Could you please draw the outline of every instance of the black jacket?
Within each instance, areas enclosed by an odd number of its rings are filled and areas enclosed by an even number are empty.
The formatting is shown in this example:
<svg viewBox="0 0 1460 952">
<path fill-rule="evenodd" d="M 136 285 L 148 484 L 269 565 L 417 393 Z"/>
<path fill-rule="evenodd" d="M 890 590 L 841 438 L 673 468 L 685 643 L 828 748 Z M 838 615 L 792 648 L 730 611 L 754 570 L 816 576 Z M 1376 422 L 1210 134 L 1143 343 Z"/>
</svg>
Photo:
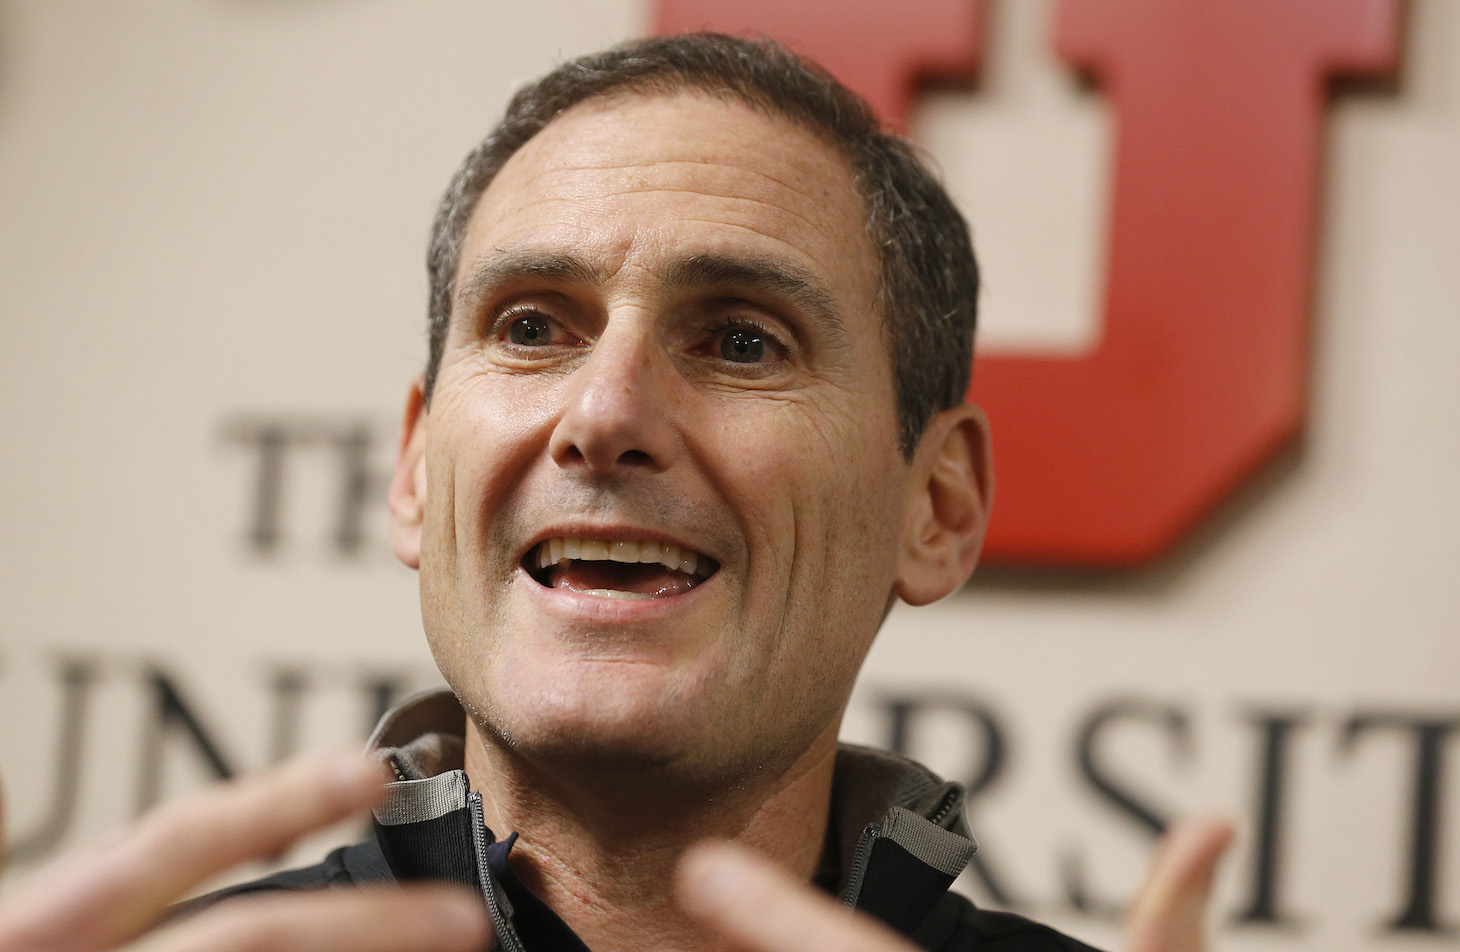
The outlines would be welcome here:
<svg viewBox="0 0 1460 952">
<path fill-rule="evenodd" d="M 442 691 L 416 697 L 385 715 L 370 742 L 392 764 L 397 776 L 386 802 L 376 810 L 373 836 L 362 843 L 336 850 L 317 866 L 287 871 L 198 899 L 187 911 L 240 894 L 429 879 L 447 879 L 480 891 L 489 908 L 500 948 L 507 952 L 588 952 L 581 939 L 517 879 L 506 861 L 517 835 L 499 841 L 483 822 L 480 795 L 470 790 L 461 765 L 463 714 L 452 694 Z M 910 760 L 872 749 L 843 745 L 838 752 L 833 785 L 832 821 L 817 884 L 849 906 L 878 917 L 923 948 L 943 952 L 1093 952 L 1090 947 L 1056 931 L 1013 914 L 981 910 L 949 887 L 977 849 L 963 819 L 963 787 L 940 779 Z"/>
</svg>

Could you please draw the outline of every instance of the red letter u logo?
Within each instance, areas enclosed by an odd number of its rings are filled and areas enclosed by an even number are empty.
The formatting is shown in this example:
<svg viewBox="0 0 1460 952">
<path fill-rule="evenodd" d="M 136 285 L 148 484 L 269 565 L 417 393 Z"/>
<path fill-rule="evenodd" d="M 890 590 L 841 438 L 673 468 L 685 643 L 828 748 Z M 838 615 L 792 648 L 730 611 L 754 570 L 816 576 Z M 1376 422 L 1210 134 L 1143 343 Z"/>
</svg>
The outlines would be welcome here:
<svg viewBox="0 0 1460 952">
<path fill-rule="evenodd" d="M 1301 429 L 1307 386 L 1307 331 L 1320 161 L 1320 132 L 1327 81 L 1337 74 L 1379 74 L 1396 66 L 1401 0 L 1059 0 L 1054 42 L 1061 58 L 1099 83 L 1113 106 L 1116 129 L 1101 334 L 1096 348 L 1084 357 L 996 356 L 977 359 L 971 396 L 989 411 L 1000 487 L 985 550 L 991 561 L 1125 567 L 1162 555 Z M 657 0 L 660 32 L 702 29 L 753 30 L 784 39 L 828 67 L 895 123 L 902 123 L 919 82 L 934 76 L 968 76 L 978 64 L 979 0 Z"/>
</svg>

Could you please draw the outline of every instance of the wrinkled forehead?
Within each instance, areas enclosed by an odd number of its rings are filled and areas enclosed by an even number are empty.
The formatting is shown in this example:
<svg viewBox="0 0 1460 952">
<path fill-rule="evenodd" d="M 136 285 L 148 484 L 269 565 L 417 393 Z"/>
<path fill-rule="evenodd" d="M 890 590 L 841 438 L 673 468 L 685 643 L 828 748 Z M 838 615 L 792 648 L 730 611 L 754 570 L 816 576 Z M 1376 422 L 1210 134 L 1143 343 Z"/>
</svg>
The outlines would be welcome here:
<svg viewBox="0 0 1460 952">
<path fill-rule="evenodd" d="M 499 249 L 548 241 L 638 241 L 680 246 L 676 252 L 725 251 L 729 245 L 784 255 L 816 271 L 857 303 L 870 302 L 875 291 L 876 255 L 866 229 L 866 217 L 850 163 L 819 136 L 796 123 L 729 97 L 684 90 L 664 94 L 618 93 L 587 100 L 562 113 L 514 154 L 504 165 L 478 203 L 468 228 L 461 266 Z"/>
<path fill-rule="evenodd" d="M 748 170 L 779 166 L 799 174 L 795 186 L 822 189 L 820 197 L 860 201 L 852 166 L 836 143 L 804 123 L 728 91 L 714 91 L 686 85 L 640 89 L 618 88 L 589 98 L 560 113 L 505 163 L 503 171 L 521 158 L 552 166 L 552 156 L 534 155 L 540 152 L 560 154 L 559 168 L 571 168 L 580 157 L 601 158 L 607 161 L 635 156 L 738 166 Z"/>
</svg>

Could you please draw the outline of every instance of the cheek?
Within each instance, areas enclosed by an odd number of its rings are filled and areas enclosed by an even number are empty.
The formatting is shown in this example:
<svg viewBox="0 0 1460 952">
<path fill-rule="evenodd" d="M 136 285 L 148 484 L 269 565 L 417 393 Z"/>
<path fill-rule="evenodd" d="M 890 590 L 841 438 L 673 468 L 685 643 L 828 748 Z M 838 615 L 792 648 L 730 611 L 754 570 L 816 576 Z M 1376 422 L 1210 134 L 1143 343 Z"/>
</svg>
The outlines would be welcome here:
<svg viewBox="0 0 1460 952">
<path fill-rule="evenodd" d="M 876 418 L 877 407 L 862 407 L 863 412 L 874 419 L 851 419 L 829 415 L 835 437 L 821 443 L 816 458 L 803 460 L 805 506 L 797 530 L 797 547 L 814 556 L 808 567 L 822 576 L 815 583 L 836 594 L 833 604 L 844 605 L 849 615 L 842 623 L 855 627 L 862 626 L 864 616 L 871 619 L 872 631 L 880 624 L 883 606 L 895 574 L 905 469 L 890 421 Z"/>
<path fill-rule="evenodd" d="M 827 510 L 827 526 L 875 519 L 895 495 L 902 463 L 892 419 L 878 404 L 844 395 L 846 399 L 804 409 L 801 424 L 783 449 L 787 473 L 800 489 L 802 498 Z"/>
<path fill-rule="evenodd" d="M 745 514 L 752 550 L 773 553 L 778 575 L 791 576 L 791 585 L 852 587 L 891 579 L 887 555 L 895 549 L 904 472 L 892 419 L 869 402 L 857 402 L 838 392 L 840 399 L 791 401 L 734 419 L 717 440 L 720 471 L 737 473 L 732 504 Z"/>
<path fill-rule="evenodd" d="M 504 509 L 503 502 L 542 453 L 556 414 L 553 389 L 530 377 L 478 371 L 452 381 L 432 410 L 432 424 L 426 453 L 429 518 L 435 518 L 437 539 L 476 538 L 483 530 L 492 531 L 491 517 Z"/>
<path fill-rule="evenodd" d="M 459 459 L 489 460 L 532 441 L 561 414 L 561 379 L 555 376 L 509 372 L 491 369 L 484 356 L 474 356 L 460 360 L 438 384 L 437 400 L 432 404 L 433 433 L 444 448 Z"/>
</svg>

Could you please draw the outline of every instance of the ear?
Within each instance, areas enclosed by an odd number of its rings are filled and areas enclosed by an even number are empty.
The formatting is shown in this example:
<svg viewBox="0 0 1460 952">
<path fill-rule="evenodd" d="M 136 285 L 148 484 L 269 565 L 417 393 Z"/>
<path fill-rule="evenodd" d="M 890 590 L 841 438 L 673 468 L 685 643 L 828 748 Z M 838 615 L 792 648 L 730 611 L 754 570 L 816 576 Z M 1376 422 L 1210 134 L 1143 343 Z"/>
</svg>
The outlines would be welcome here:
<svg viewBox="0 0 1460 952">
<path fill-rule="evenodd" d="M 938 414 L 930 423 L 915 454 L 895 592 L 902 600 L 914 605 L 928 604 L 949 594 L 965 583 L 977 563 L 989 514 L 993 488 L 987 419 L 979 407 L 963 404 Z"/>
<path fill-rule="evenodd" d="M 421 539 L 426 493 L 425 440 L 428 418 L 421 378 L 417 378 L 410 387 L 403 419 L 395 469 L 388 494 L 391 523 L 391 544 L 393 553 L 405 565 L 414 569 L 419 569 Z"/>
</svg>

